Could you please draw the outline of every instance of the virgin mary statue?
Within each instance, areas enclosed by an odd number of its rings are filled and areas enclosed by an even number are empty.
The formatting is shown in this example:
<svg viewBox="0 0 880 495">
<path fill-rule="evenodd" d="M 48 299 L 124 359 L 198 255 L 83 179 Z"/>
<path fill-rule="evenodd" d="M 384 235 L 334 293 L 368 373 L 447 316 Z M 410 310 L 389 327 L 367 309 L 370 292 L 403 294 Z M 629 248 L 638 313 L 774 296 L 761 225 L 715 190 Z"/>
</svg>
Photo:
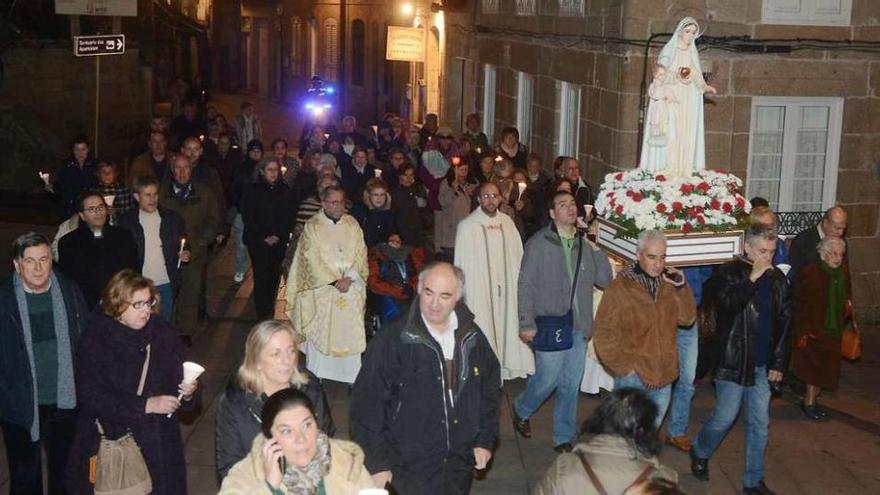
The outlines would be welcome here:
<svg viewBox="0 0 880 495">
<path fill-rule="evenodd" d="M 702 35 L 699 25 L 693 17 L 685 17 L 678 24 L 673 35 L 660 52 L 654 72 L 654 79 L 648 91 L 650 97 L 639 167 L 657 173 L 663 172 L 675 176 L 688 176 L 694 171 L 705 169 L 705 154 L 703 104 L 703 94 L 717 92 L 704 80 L 695 40 Z"/>
</svg>

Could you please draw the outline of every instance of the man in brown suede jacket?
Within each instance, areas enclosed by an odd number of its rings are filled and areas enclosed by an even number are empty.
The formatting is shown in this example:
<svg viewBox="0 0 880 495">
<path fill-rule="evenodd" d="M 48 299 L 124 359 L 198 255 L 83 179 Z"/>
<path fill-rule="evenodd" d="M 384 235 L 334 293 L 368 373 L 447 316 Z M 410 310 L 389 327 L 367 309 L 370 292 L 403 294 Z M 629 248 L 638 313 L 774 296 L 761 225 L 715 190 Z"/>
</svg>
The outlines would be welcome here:
<svg viewBox="0 0 880 495">
<path fill-rule="evenodd" d="M 593 327 L 594 346 L 601 363 L 614 378 L 614 389 L 629 387 L 644 390 L 658 407 L 656 426 L 661 425 L 670 401 L 672 384 L 678 377 L 679 371 L 676 341 L 678 327 L 689 327 L 696 317 L 696 302 L 681 270 L 665 266 L 666 252 L 666 240 L 662 231 L 643 231 L 638 237 L 637 262 L 622 270 L 604 293 Z"/>
</svg>

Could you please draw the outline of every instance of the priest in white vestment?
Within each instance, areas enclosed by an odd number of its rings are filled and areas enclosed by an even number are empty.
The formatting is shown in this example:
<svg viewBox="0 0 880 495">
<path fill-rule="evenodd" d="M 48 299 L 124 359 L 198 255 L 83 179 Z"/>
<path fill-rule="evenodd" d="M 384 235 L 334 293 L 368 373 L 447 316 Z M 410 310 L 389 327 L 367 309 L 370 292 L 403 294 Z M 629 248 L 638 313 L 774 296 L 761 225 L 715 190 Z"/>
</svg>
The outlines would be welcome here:
<svg viewBox="0 0 880 495">
<path fill-rule="evenodd" d="M 503 199 L 497 184 L 485 183 L 480 188 L 478 200 L 480 206 L 458 224 L 455 245 L 455 264 L 464 271 L 466 282 L 465 302 L 474 315 L 476 323 L 486 336 L 501 365 L 502 380 L 521 378 L 534 373 L 534 357 L 530 348 L 519 339 L 519 326 L 517 296 L 518 278 L 523 252 L 522 240 L 512 219 L 497 209 Z"/>
<path fill-rule="evenodd" d="M 298 335 L 306 341 L 304 348 L 307 358 L 307 368 L 320 378 L 353 384 L 361 365 L 361 354 L 366 348 L 364 321 L 366 294 L 366 280 L 368 276 L 367 250 L 361 228 L 354 218 L 344 213 L 345 192 L 338 186 L 330 186 L 321 192 L 322 210 L 306 223 L 291 264 L 286 291 L 287 313 Z"/>
</svg>

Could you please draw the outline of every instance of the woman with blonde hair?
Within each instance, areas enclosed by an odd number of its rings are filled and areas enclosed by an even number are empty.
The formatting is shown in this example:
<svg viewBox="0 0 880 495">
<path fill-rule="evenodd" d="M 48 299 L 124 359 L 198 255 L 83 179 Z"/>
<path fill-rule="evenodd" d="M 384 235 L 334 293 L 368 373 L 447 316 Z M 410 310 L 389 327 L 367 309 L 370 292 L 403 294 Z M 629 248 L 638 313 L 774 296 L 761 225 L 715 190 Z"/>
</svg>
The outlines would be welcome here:
<svg viewBox="0 0 880 495">
<path fill-rule="evenodd" d="M 194 409 L 193 397 L 198 383 L 183 384 L 183 366 L 185 350 L 175 330 L 163 319 L 158 317 L 160 300 L 153 281 L 132 270 L 123 270 L 112 276 L 103 292 L 100 303 L 91 315 L 86 329 L 80 338 L 76 358 L 76 385 L 78 413 L 75 441 L 69 459 L 66 487 L 68 493 L 92 493 L 93 487 L 89 480 L 90 458 L 96 454 L 101 436 L 99 427 L 107 439 L 115 440 L 130 432 L 141 450 L 152 481 L 152 494 L 186 494 L 186 466 L 177 413 L 178 409 Z"/>
<path fill-rule="evenodd" d="M 267 398 L 280 390 L 291 388 L 299 390 L 306 394 L 315 406 L 315 414 L 320 430 L 330 436 L 334 436 L 335 428 L 323 389 L 318 379 L 300 363 L 298 347 L 290 321 L 268 320 L 253 326 L 246 340 L 244 359 L 236 375 L 232 377 L 218 406 L 216 425 L 216 464 L 219 475 L 225 477 L 234 464 L 247 456 L 251 449 L 254 438 L 261 430 L 260 413 Z"/>
</svg>

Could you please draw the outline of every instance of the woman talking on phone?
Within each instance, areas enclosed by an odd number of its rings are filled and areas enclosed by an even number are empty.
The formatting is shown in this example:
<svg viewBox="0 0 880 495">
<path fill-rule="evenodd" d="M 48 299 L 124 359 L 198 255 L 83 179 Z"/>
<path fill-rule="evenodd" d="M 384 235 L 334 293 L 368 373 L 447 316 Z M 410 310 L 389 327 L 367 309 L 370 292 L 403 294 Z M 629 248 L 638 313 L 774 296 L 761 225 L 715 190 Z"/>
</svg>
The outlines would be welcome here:
<svg viewBox="0 0 880 495">
<path fill-rule="evenodd" d="M 360 447 L 353 442 L 331 439 L 319 429 L 312 402 L 307 395 L 297 389 L 285 388 L 272 395 L 264 404 L 261 414 L 262 434 L 255 438 L 249 454 L 232 468 L 222 484 L 219 495 L 339 495 L 357 494 L 360 489 L 373 488 L 372 480 L 363 463 L 364 455 Z"/>
<path fill-rule="evenodd" d="M 334 436 L 335 428 L 325 396 L 319 380 L 300 363 L 298 349 L 289 321 L 267 320 L 254 326 L 246 339 L 244 359 L 236 375 L 232 377 L 218 407 L 216 423 L 216 464 L 220 477 L 225 477 L 233 465 L 245 457 L 250 451 L 254 438 L 261 430 L 260 413 L 267 398 L 282 389 L 294 388 L 303 392 L 311 401 L 319 429 L 329 436 Z"/>
</svg>

